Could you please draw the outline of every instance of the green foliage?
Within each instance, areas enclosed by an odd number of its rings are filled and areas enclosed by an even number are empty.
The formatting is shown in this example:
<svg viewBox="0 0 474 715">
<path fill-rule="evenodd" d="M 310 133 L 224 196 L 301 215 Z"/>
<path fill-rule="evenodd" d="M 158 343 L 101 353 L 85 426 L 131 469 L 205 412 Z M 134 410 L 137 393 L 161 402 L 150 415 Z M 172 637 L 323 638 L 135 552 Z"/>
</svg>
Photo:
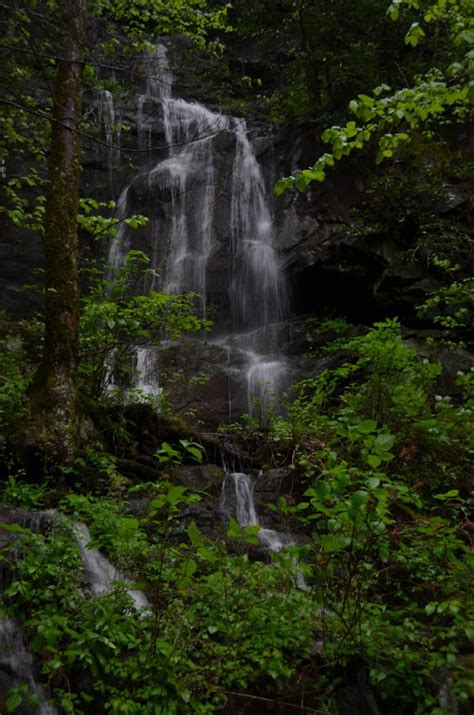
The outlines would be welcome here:
<svg viewBox="0 0 474 715">
<path fill-rule="evenodd" d="M 230 15 L 234 31 L 241 42 L 253 47 L 258 64 L 249 63 L 249 73 L 260 72 L 261 84 L 251 97 L 258 100 L 257 108 L 274 122 L 289 126 L 295 122 L 319 123 L 340 112 L 355 92 L 363 92 L 383 81 L 387 72 L 401 80 L 406 71 L 405 59 L 397 49 L 403 42 L 403 30 L 386 16 L 387 0 L 363 0 L 350 4 L 342 0 L 320 3 L 283 1 L 276 4 L 268 0 L 253 4 L 240 0 L 232 4 Z"/>
<path fill-rule="evenodd" d="M 358 359 L 354 366 L 356 371 L 367 371 L 368 375 L 362 387 L 358 386 L 348 392 L 346 399 L 346 414 L 365 414 L 380 423 L 385 423 L 398 430 L 411 427 L 415 420 L 420 420 L 429 413 L 429 403 L 427 389 L 441 372 L 441 367 L 426 360 L 419 361 L 414 350 L 404 345 L 400 336 L 400 326 L 397 320 L 388 320 L 382 323 L 376 323 L 374 327 L 367 335 L 354 339 L 347 344 L 347 348 L 357 354 Z"/>
<path fill-rule="evenodd" d="M 179 443 L 183 451 L 178 450 L 174 448 L 166 441 L 161 443 L 161 447 L 155 452 L 155 456 L 158 460 L 160 464 L 173 466 L 178 466 L 182 464 L 185 457 L 186 457 L 199 464 L 203 463 L 203 454 L 204 448 L 196 442 L 180 438 Z"/>
<path fill-rule="evenodd" d="M 9 474 L 0 492 L 0 501 L 15 507 L 34 510 L 42 509 L 45 495 L 48 489 L 47 481 L 40 484 L 32 484 L 24 481 L 25 471 L 20 469 L 16 474 Z"/>
<path fill-rule="evenodd" d="M 395 155 L 400 145 L 411 140 L 418 131 L 428 133 L 441 124 L 462 122 L 467 118 L 472 101 L 472 88 L 469 82 L 472 60 L 471 44 L 473 23 L 471 2 L 416 2 L 402 0 L 391 4 L 389 11 L 391 18 L 397 21 L 400 8 L 406 5 L 422 14 L 420 22 L 413 22 L 405 36 L 405 43 L 415 47 L 426 34 L 420 23 L 442 23 L 448 31 L 451 51 L 441 64 L 420 75 L 414 77 L 409 86 L 394 90 L 384 83 L 375 88 L 371 94 L 360 94 L 349 103 L 349 109 L 356 119 L 348 121 L 343 127 L 334 126 L 325 130 L 322 135 L 323 141 L 330 145 L 330 151 L 325 153 L 310 167 L 277 182 L 274 189 L 277 196 L 291 187 L 303 192 L 313 181 L 325 181 L 326 169 L 342 158 L 369 145 L 373 139 L 377 139 L 376 163 Z"/>
<path fill-rule="evenodd" d="M 101 202 L 91 198 L 81 198 L 79 203 L 80 205 L 80 212 L 78 215 L 78 223 L 79 227 L 88 232 L 94 239 L 115 238 L 118 236 L 118 227 L 123 226 L 127 226 L 132 229 L 140 228 L 148 223 L 148 219 L 144 216 L 138 214 L 119 219 L 113 216 L 104 216 L 102 212 L 108 212 L 116 208 L 115 201 Z"/>
<path fill-rule="evenodd" d="M 438 712 L 439 672 L 448 672 L 453 681 L 451 690 L 460 704 L 467 702 L 474 688 L 462 657 L 473 636 L 469 577 L 472 561 L 465 527 L 469 507 L 468 472 L 472 448 L 472 375 L 459 376 L 463 395 L 456 404 L 447 397 L 433 397 L 432 388 L 440 367 L 422 360 L 401 340 L 399 322 L 389 319 L 358 335 L 339 322 L 322 323 L 323 334 L 338 335 L 348 362 L 300 384 L 286 417 L 276 417 L 265 435 L 260 427 L 243 425 L 239 437 L 260 444 L 264 439 L 272 457 L 292 465 L 297 499 L 281 498 L 272 511 L 281 513 L 290 531 L 298 525 L 305 537 L 304 545 L 289 547 L 268 563 L 226 553 L 225 542 L 233 552 L 259 545 L 259 526 L 243 527 L 231 519 L 224 543 L 211 543 L 190 518 L 203 495 L 193 493 L 171 480 L 114 489 L 107 498 L 70 493 L 59 506 L 65 516 L 48 535 L 19 534 L 21 559 L 4 599 L 10 613 L 24 620 L 56 706 L 79 715 L 98 709 L 136 713 L 211 713 L 223 708 L 227 691 L 254 692 L 274 698 L 306 674 L 318 693 L 318 706 L 334 710 L 341 672 L 358 662 L 366 673 L 379 707 L 387 712 L 428 714 Z M 78 550 L 71 535 L 70 517 L 88 523 L 93 547 L 98 547 L 149 597 L 151 612 L 135 612 L 123 582 L 102 596 L 83 598 Z M 203 452 L 196 443 L 182 439 L 179 448 L 163 441 L 157 456 L 170 474 L 183 460 L 200 461 Z M 128 499 L 136 494 L 149 505 L 142 517 L 128 513 Z M 115 472 L 114 462 L 97 455 L 96 467 L 108 480 Z M 308 584 L 298 589 L 298 568 Z"/>
<path fill-rule="evenodd" d="M 125 34 L 131 44 L 127 52 L 153 49 L 149 39 L 157 36 L 181 34 L 189 37 L 200 46 L 205 47 L 208 30 L 219 30 L 224 31 L 228 30 L 227 15 L 227 4 L 212 9 L 205 0 L 198 0 L 163 2 L 163 0 L 153 0 L 149 3 L 142 0 L 134 0 L 130 3 L 123 0 L 97 0 L 92 4 L 91 11 L 98 16 L 105 19 L 110 30 L 115 26 L 115 33 L 110 32 L 105 49 L 111 53 L 118 49 L 120 33 Z"/>
<path fill-rule="evenodd" d="M 44 678 L 49 680 L 54 702 L 66 712 L 83 713 L 98 709 L 135 713 L 209 713 L 218 711 L 226 699 L 225 690 L 246 687 L 257 680 L 270 689 L 290 678 L 308 653 L 312 637 L 312 608 L 308 595 L 296 589 L 286 575 L 283 565 L 249 564 L 247 557 L 230 557 L 206 539 L 192 522 L 178 542 L 174 536 L 180 531 L 181 508 L 196 498 L 182 487 L 166 484 L 153 487 L 149 515 L 142 520 L 125 515 L 123 507 L 106 500 L 71 494 L 62 504 L 67 513 L 88 521 L 95 546 L 99 546 L 132 576 L 137 577 L 137 563 L 156 614 L 134 612 L 123 586 L 117 585 L 112 592 L 86 600 L 81 592 L 79 555 L 67 521 L 63 519 L 47 536 L 25 535 L 20 542 L 21 557 L 15 576 L 4 597 L 9 609 L 17 613 L 27 613 L 33 649 L 41 659 Z M 247 604 L 246 619 L 242 619 L 242 605 Z M 150 490 L 146 484 L 136 489 Z"/>
<path fill-rule="evenodd" d="M 11 335 L 0 341 L 0 450 L 4 449 L 7 436 L 12 437 L 21 425 L 27 414 L 27 408 L 24 397 L 29 373 L 21 340 L 18 336 Z"/>
<path fill-rule="evenodd" d="M 428 316 L 432 319 L 434 323 L 445 329 L 452 331 L 467 331 L 473 328 L 474 302 L 474 277 L 460 277 L 439 289 L 431 293 L 422 305 L 418 307 L 418 314 L 423 317 Z M 449 260 L 434 259 L 434 264 L 439 268 L 444 271 L 446 276 L 456 277 L 460 272 L 460 266 L 451 264 Z M 459 346 L 459 341 L 455 344 Z"/>
<path fill-rule="evenodd" d="M 0 213 L 5 214 L 14 225 L 18 227 L 42 233 L 45 204 L 44 186 L 45 182 L 39 175 L 37 169 L 33 166 L 28 174 L 18 177 L 14 177 L 7 180 L 4 187 L 6 202 L 4 205 L 0 205 Z M 27 191 L 29 195 L 25 195 Z"/>
<path fill-rule="evenodd" d="M 437 713 L 439 669 L 448 669 L 454 680 L 452 691 L 463 704 L 472 696 L 474 682 L 463 665 L 462 654 L 473 616 L 468 574 L 473 565 L 467 534 L 460 516 L 469 510 L 469 462 L 472 455 L 472 414 L 471 376 L 460 376 L 466 390 L 462 404 L 454 406 L 449 398 L 432 398 L 431 387 L 440 367 L 419 359 L 414 351 L 403 344 L 396 320 L 377 324 L 367 334 L 348 341 L 345 348 L 354 355 L 354 361 L 301 384 L 295 401 L 289 408 L 286 436 L 295 472 L 309 484 L 301 501 L 291 505 L 282 498 L 277 506 L 287 518 L 299 519 L 312 534 L 311 561 L 315 588 L 323 599 L 325 615 L 323 633 L 325 661 L 347 662 L 362 658 L 369 670 L 371 682 L 381 703 L 397 703 L 398 712 Z M 285 430 L 277 422 L 271 430 L 284 440 Z"/>
<path fill-rule="evenodd" d="M 133 373 L 133 355 L 138 347 L 156 345 L 165 338 L 175 339 L 185 333 L 194 333 L 209 327 L 209 322 L 197 318 L 193 312 L 195 294 L 173 295 L 152 291 L 144 295 L 136 294 L 145 278 L 150 275 L 149 260 L 142 252 L 130 251 L 124 265 L 109 279 L 104 279 L 101 274 L 95 274 L 91 289 L 84 299 L 81 317 L 81 354 L 80 377 L 86 395 L 95 399 L 103 395 L 112 371 L 119 377 L 118 383 L 129 387 Z"/>
</svg>

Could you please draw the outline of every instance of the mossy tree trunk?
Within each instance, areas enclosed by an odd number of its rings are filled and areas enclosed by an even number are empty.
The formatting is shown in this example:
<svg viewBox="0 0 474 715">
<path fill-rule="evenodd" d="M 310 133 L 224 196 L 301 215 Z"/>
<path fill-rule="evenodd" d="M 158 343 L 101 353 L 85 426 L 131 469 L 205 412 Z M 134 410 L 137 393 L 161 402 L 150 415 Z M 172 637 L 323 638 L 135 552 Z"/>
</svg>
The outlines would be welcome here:
<svg viewBox="0 0 474 715">
<path fill-rule="evenodd" d="M 28 430 L 27 442 L 56 459 L 70 461 L 73 457 L 77 441 L 78 423 L 78 411 L 76 378 L 78 358 L 79 324 L 79 293 L 77 216 L 79 200 L 80 165 L 80 140 L 77 128 L 81 115 L 83 84 L 83 63 L 86 52 L 87 0 L 60 0 L 57 9 L 57 17 L 61 59 L 58 63 L 54 92 L 52 133 L 48 172 L 49 183 L 44 222 L 45 282 L 45 334 L 42 360 L 32 383 L 30 394 L 31 420 Z"/>
</svg>

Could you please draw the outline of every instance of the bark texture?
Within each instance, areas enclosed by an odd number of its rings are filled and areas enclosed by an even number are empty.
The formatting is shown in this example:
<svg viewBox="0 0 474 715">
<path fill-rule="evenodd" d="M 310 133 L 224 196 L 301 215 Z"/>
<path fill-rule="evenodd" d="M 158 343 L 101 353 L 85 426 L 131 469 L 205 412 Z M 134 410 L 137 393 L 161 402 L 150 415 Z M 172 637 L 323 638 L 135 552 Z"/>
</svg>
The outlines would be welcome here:
<svg viewBox="0 0 474 715">
<path fill-rule="evenodd" d="M 30 394 L 31 420 L 27 441 L 57 459 L 70 461 L 74 454 L 78 429 L 78 413 L 76 383 L 79 334 L 79 293 L 77 216 L 79 200 L 80 165 L 80 140 L 76 131 L 81 115 L 83 83 L 83 63 L 86 47 L 87 13 L 87 0 L 61 0 L 57 12 L 58 29 L 60 36 L 60 54 L 64 59 L 59 62 L 55 82 L 53 116 L 51 151 L 48 170 L 49 185 L 47 197 L 44 224 L 45 279 L 45 336 L 42 360 L 33 381 Z"/>
</svg>

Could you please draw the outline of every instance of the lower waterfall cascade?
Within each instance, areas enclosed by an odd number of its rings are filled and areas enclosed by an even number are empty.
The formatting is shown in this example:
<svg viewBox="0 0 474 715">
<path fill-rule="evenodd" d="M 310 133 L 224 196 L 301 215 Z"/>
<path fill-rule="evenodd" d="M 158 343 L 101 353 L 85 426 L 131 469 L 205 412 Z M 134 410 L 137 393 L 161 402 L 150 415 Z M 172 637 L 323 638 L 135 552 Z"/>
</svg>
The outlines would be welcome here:
<svg viewBox="0 0 474 715">
<path fill-rule="evenodd" d="M 91 538 L 89 531 L 85 524 L 81 522 L 76 522 L 73 527 L 73 532 L 79 547 L 85 570 L 87 583 L 92 593 L 96 595 L 110 591 L 112 589 L 114 582 L 128 583 L 128 579 L 97 549 L 90 546 Z M 149 609 L 149 604 L 145 594 L 141 591 L 131 588 L 126 591 L 132 600 L 135 610 Z"/>
<path fill-rule="evenodd" d="M 28 695 L 31 700 L 27 710 L 30 715 L 56 715 L 57 710 L 48 703 L 44 690 L 37 681 L 37 674 L 32 655 L 25 645 L 23 631 L 19 624 L 10 618 L 4 618 L 0 616 L 0 695 L 5 694 L 2 672 L 8 673 L 8 681 L 5 687 L 9 689 L 13 682 L 18 686 L 22 687 L 26 686 Z"/>
<path fill-rule="evenodd" d="M 276 554 L 286 547 L 295 546 L 297 542 L 288 534 L 261 526 L 257 513 L 254 500 L 254 482 L 248 474 L 241 472 L 228 472 L 223 483 L 221 499 L 221 510 L 226 517 L 233 517 L 241 527 L 252 526 L 260 526 L 257 536 L 263 547 Z M 306 588 L 306 583 L 300 570 L 296 568 L 296 583 L 299 588 Z"/>
<path fill-rule="evenodd" d="M 139 181 L 149 195 L 150 251 L 154 277 L 150 288 L 172 293 L 196 292 L 199 297 L 201 314 L 205 319 L 214 300 L 210 261 L 220 251 L 225 251 L 227 276 L 225 319 L 219 314 L 216 320 L 216 337 L 208 339 L 236 353 L 242 393 L 246 394 L 247 410 L 252 415 L 255 399 L 263 410 L 288 386 L 288 363 L 278 352 L 278 327 L 289 314 L 288 290 L 275 245 L 275 234 L 270 195 L 244 119 L 218 113 L 198 103 L 173 96 L 173 76 L 169 64 L 167 47 L 158 43 L 147 64 L 145 93 L 138 96 L 138 136 L 140 146 L 151 147 L 152 123 L 158 110 L 162 113 L 163 131 L 168 150 L 166 158 L 144 168 L 120 194 L 117 212 L 120 219 L 130 214 L 135 181 Z M 137 355 L 137 368 L 142 374 L 136 386 L 148 394 L 159 391 L 159 352 L 149 348 L 144 356 L 139 348 Z M 117 238 L 110 244 L 108 262 L 112 274 L 122 265 L 132 240 L 126 225 L 121 222 Z M 224 137 L 233 158 L 226 173 L 219 164 L 217 144 Z M 217 209 L 223 217 L 225 244 L 219 245 L 216 234 Z M 108 104 L 104 124 L 113 111 Z M 147 214 L 147 206 L 133 207 Z"/>
<path fill-rule="evenodd" d="M 25 689 L 24 704 L 28 703 L 26 711 L 22 706 L 21 715 L 57 715 L 57 709 L 49 704 L 46 692 L 39 682 L 40 668 L 26 644 L 27 640 L 20 624 L 13 619 L 0 613 L 0 696 L 7 695 L 12 688 Z M 111 592 L 116 584 L 129 585 L 129 580 L 98 549 L 91 546 L 92 538 L 86 525 L 82 522 L 77 521 L 72 524 L 71 531 L 79 549 L 83 565 L 86 588 L 84 593 L 84 597 L 95 596 Z M 25 512 L 21 514 L 25 529 L 34 534 L 40 533 L 52 523 L 61 521 L 65 518 L 53 510 L 41 512 Z M 129 587 L 127 592 L 132 601 L 133 609 L 140 612 L 140 616 L 150 614 L 150 604 L 142 591 Z"/>
</svg>

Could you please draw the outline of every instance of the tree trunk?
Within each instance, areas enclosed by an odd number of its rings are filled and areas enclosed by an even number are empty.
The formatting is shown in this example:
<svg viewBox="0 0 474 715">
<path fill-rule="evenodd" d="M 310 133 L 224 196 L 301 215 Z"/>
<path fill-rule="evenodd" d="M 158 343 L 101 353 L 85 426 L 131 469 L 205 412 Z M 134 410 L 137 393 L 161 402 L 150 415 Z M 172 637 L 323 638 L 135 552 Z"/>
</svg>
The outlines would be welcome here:
<svg viewBox="0 0 474 715">
<path fill-rule="evenodd" d="M 45 335 L 42 359 L 30 389 L 31 422 L 29 426 L 27 441 L 56 459 L 70 461 L 75 453 L 78 428 L 78 410 L 76 384 L 79 332 L 79 289 L 77 216 L 79 200 L 80 160 L 80 141 L 76 129 L 81 116 L 83 64 L 86 46 L 87 0 L 59 0 L 57 12 L 58 29 L 60 36 L 60 56 L 64 58 L 58 64 L 54 93 L 52 136 L 48 170 L 49 183 L 44 222 L 45 280 Z"/>
</svg>

